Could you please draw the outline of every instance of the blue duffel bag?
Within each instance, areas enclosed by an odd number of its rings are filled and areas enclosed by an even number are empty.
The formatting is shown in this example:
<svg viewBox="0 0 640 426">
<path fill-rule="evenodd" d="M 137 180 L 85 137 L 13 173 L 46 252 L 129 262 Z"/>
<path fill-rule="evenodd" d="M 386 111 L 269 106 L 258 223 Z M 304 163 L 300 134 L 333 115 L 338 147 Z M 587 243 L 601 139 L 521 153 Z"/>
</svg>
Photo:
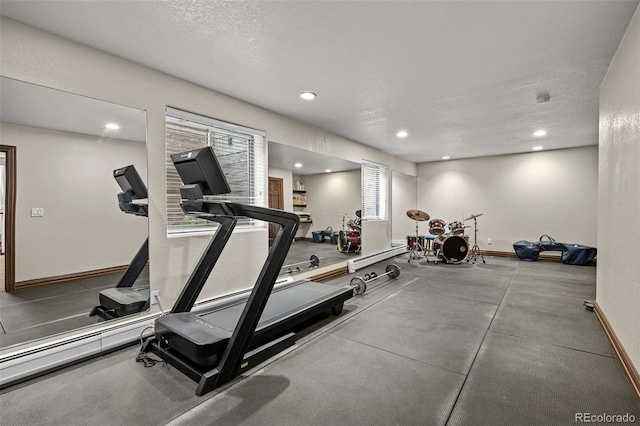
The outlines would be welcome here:
<svg viewBox="0 0 640 426">
<path fill-rule="evenodd" d="M 573 244 L 563 244 L 563 249 L 562 262 L 566 264 L 577 265 L 585 265 L 594 260 L 597 254 L 597 249 L 593 247 L 577 245 Z"/>
<path fill-rule="evenodd" d="M 517 255 L 520 260 L 529 261 L 537 261 L 541 250 L 540 247 L 539 242 L 532 242 L 524 240 L 520 240 L 512 244 Z"/>
<path fill-rule="evenodd" d="M 556 240 L 548 235 L 544 234 L 539 239 L 539 246 L 541 251 L 564 251 L 563 244 L 556 242 Z M 546 236 L 547 240 L 543 240 Z"/>
</svg>

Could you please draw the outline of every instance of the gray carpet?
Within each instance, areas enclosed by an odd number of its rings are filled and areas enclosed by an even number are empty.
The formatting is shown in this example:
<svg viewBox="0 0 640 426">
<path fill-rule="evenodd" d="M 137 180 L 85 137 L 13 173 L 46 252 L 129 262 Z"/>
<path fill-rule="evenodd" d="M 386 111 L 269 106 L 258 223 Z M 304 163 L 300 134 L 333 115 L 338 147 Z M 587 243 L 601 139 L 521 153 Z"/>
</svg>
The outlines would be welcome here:
<svg viewBox="0 0 640 426">
<path fill-rule="evenodd" d="M 575 424 L 575 413 L 633 414 L 640 420 L 640 403 L 594 314 L 583 309 L 582 297 L 595 291 L 595 267 L 573 267 L 556 262 L 524 263 L 515 259 L 487 258 L 487 263 L 452 265 L 417 262 L 407 263 L 406 255 L 392 260 L 402 267 L 401 276 L 394 280 L 385 277 L 370 284 L 365 294 L 348 300 L 340 317 L 326 315 L 299 333 L 297 345 L 222 389 L 199 398 L 194 395 L 196 384 L 174 369 L 164 369 L 160 363 L 150 369 L 135 363 L 136 347 L 94 359 L 1 392 L 2 425 L 96 424 L 135 425 L 378 425 Z M 374 271 L 381 274 L 389 261 L 358 271 L 359 276 Z M 327 282 L 342 287 L 354 276 L 348 275 Z"/>
<path fill-rule="evenodd" d="M 630 385 L 618 360 L 530 340 L 490 332 L 484 342 L 454 409 L 449 424 L 454 425 L 486 424 L 495 425 L 549 425 L 553 424 L 564 425 L 575 424 L 575 413 L 610 414 L 631 414 L 640 420 L 640 402 L 630 389 Z"/>
<path fill-rule="evenodd" d="M 89 313 L 94 306 L 99 304 L 99 292 L 104 289 L 115 287 L 123 275 L 120 273 L 31 288 L 23 289 L 10 293 L 0 292 L 0 347 L 5 347 L 77 329 L 104 321 L 98 316 L 89 317 Z M 133 286 L 149 286 L 149 272 L 146 268 L 141 273 Z"/>
</svg>

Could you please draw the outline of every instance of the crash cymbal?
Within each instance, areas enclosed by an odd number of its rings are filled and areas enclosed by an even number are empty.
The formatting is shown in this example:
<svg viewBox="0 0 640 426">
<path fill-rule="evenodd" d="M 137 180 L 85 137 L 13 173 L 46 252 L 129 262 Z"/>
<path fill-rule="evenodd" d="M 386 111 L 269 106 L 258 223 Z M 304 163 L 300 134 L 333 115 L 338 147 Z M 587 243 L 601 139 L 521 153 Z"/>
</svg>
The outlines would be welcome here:
<svg viewBox="0 0 640 426">
<path fill-rule="evenodd" d="M 408 210 L 406 213 L 408 217 L 409 217 L 414 220 L 419 221 L 426 221 L 430 219 L 430 215 L 425 212 L 418 210 Z"/>
<path fill-rule="evenodd" d="M 357 210 L 355 213 L 358 218 L 361 218 L 361 210 Z"/>
<path fill-rule="evenodd" d="M 468 218 L 464 219 L 464 221 L 465 221 L 477 218 L 478 217 L 483 215 L 483 213 L 479 213 L 481 214 L 473 215 L 472 215 Z"/>
</svg>

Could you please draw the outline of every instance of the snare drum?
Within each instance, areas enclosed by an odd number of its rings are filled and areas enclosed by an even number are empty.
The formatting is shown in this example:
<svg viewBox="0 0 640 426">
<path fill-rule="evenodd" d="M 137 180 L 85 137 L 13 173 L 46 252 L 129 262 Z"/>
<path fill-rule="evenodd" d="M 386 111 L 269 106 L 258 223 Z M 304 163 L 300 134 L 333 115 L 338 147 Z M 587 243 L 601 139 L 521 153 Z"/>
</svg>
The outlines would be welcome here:
<svg viewBox="0 0 640 426">
<path fill-rule="evenodd" d="M 425 247 L 425 238 L 424 236 L 420 236 L 416 237 L 415 235 L 407 235 L 406 240 L 407 238 L 407 245 L 408 249 L 412 250 L 416 244 L 417 243 L 424 251 Z"/>
<path fill-rule="evenodd" d="M 469 254 L 469 246 L 467 240 L 461 236 L 452 235 L 450 236 L 441 235 L 434 241 L 434 251 L 448 263 L 459 264 L 465 261 Z"/>
<path fill-rule="evenodd" d="M 360 251 L 361 240 L 360 239 L 360 233 L 356 231 L 346 231 L 340 230 L 338 237 L 338 243 L 337 250 L 343 253 L 354 252 L 356 253 Z"/>
<path fill-rule="evenodd" d="M 448 224 L 449 231 L 450 230 L 451 235 L 459 235 L 464 233 L 464 225 L 462 222 L 458 221 L 454 221 Z"/>
<path fill-rule="evenodd" d="M 445 233 L 446 227 L 444 220 L 440 219 L 431 219 L 428 224 L 429 226 L 429 233 L 433 235 L 441 235 Z"/>
</svg>

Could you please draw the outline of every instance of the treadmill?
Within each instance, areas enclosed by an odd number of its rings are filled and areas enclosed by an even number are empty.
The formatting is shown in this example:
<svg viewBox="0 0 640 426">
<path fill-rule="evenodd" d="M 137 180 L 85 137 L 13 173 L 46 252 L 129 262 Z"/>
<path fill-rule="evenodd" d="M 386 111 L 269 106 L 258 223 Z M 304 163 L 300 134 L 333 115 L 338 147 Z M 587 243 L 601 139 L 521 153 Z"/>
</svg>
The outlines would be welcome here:
<svg viewBox="0 0 640 426">
<path fill-rule="evenodd" d="M 351 285 L 340 288 L 310 281 L 293 282 L 275 289 L 274 285 L 299 225 L 299 218 L 295 214 L 273 209 L 228 202 L 203 200 L 204 195 L 218 195 L 230 192 L 229 186 L 211 147 L 207 147 L 170 156 L 183 182 L 181 189 L 181 207 L 186 214 L 218 223 L 216 231 L 170 312 L 155 319 L 154 334 L 144 342 L 141 353 L 152 352 L 197 382 L 196 395 L 202 395 L 228 382 L 240 373 L 253 367 L 294 344 L 297 336 L 292 332 L 304 322 L 330 309 L 335 316 L 341 313 L 344 302 L 354 296 Z M 257 280 L 250 293 L 213 308 L 191 313 L 192 308 L 231 235 L 239 217 L 247 217 L 281 225 Z"/>
<path fill-rule="evenodd" d="M 141 312 L 149 308 L 149 286 L 133 286 L 149 260 L 148 237 L 140 248 L 115 288 L 106 289 L 99 292 L 99 305 L 91 309 L 90 316 L 98 315 L 106 320 L 117 318 L 135 313 Z M 114 170 L 113 175 L 122 190 L 118 195 L 119 208 L 125 213 L 148 218 L 148 205 L 135 203 L 134 200 L 148 199 L 147 188 L 133 164 L 125 167 Z"/>
</svg>

